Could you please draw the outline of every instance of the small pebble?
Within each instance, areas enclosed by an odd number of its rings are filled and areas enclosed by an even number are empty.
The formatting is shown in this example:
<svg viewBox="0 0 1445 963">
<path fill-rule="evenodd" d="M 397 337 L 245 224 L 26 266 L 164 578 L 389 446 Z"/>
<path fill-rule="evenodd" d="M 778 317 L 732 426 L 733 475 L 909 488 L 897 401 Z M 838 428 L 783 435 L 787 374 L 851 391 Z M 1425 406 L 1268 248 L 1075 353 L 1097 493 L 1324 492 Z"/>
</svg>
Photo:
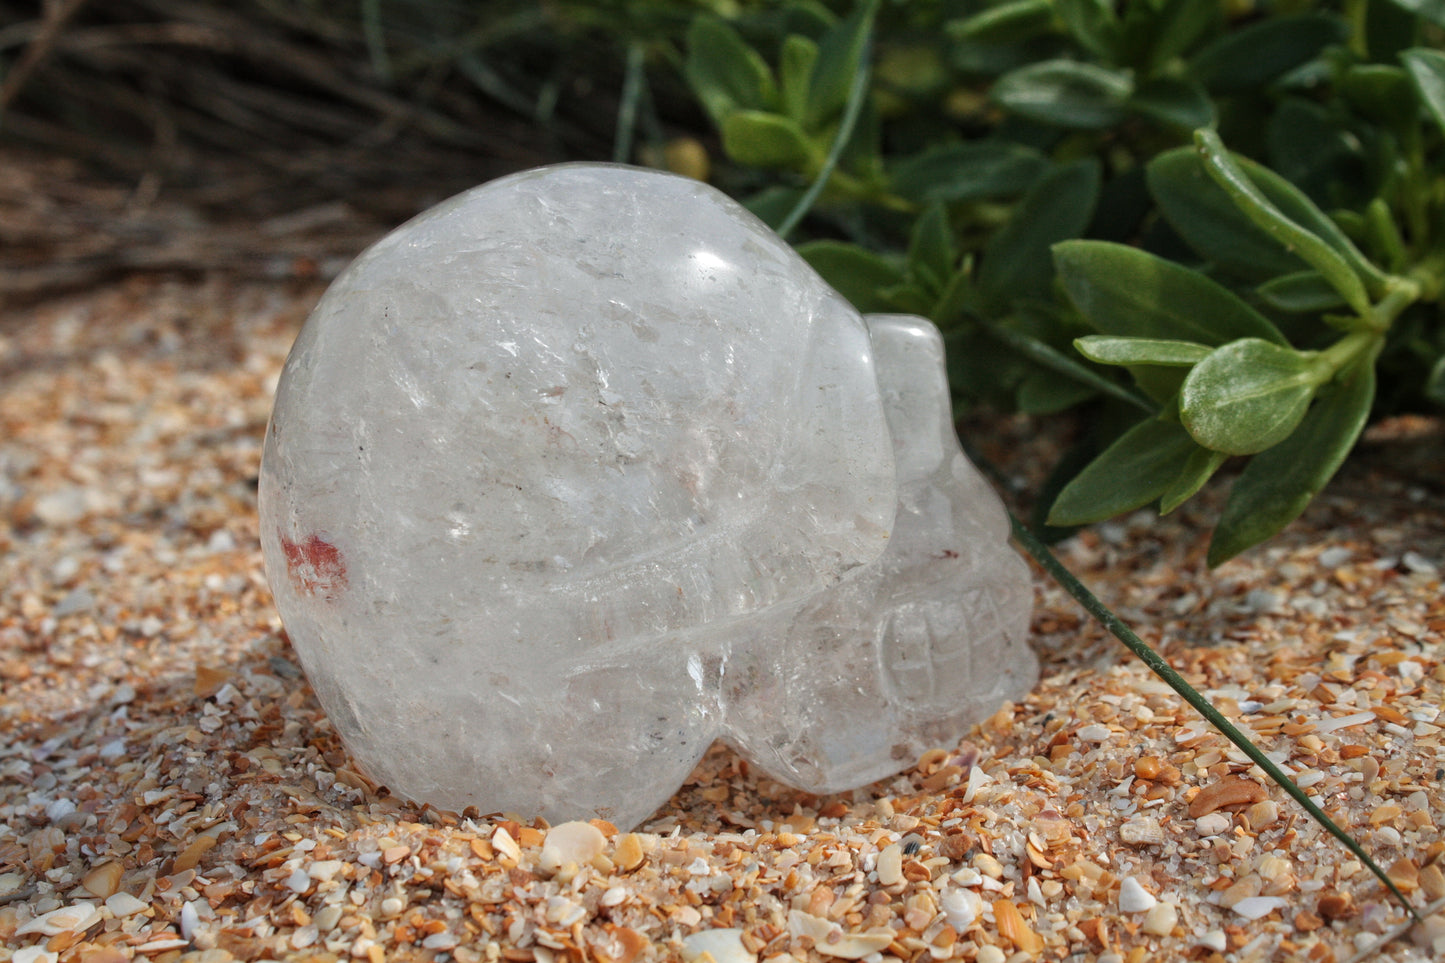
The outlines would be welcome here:
<svg viewBox="0 0 1445 963">
<path fill-rule="evenodd" d="M 587 822 L 573 821 L 557 825 L 547 831 L 538 863 L 539 867 L 545 872 L 554 873 L 568 864 L 580 866 L 589 862 L 602 853 L 606 846 L 606 838 L 598 828 Z"/>
<path fill-rule="evenodd" d="M 342 907 L 338 904 L 329 904 L 316 913 L 313 920 L 319 932 L 328 932 L 336 927 L 343 914 Z"/>
<path fill-rule="evenodd" d="M 1445 913 L 1437 913 L 1425 918 L 1424 922 L 1413 927 L 1410 933 L 1411 940 L 1417 947 L 1434 952 L 1438 957 L 1445 956 Z"/>
<path fill-rule="evenodd" d="M 105 899 L 105 905 L 115 917 L 121 918 L 141 913 L 148 908 L 149 904 L 126 892 L 119 892 Z"/>
<path fill-rule="evenodd" d="M 1076 736 L 1081 742 L 1100 743 L 1108 740 L 1111 733 L 1107 726 L 1099 724 L 1090 724 L 1082 727 L 1077 731 Z"/>
<path fill-rule="evenodd" d="M 709 954 L 716 963 L 755 963 L 757 957 L 744 946 L 741 939 L 743 930 L 730 928 L 699 931 L 684 938 L 681 958 L 688 963 L 699 958 L 704 953 Z"/>
<path fill-rule="evenodd" d="M 322 860 L 311 863 L 306 869 L 307 874 L 311 879 L 321 882 L 329 881 L 337 875 L 344 867 L 344 863 L 339 860 Z"/>
<path fill-rule="evenodd" d="M 1118 900 L 1119 909 L 1123 912 L 1130 913 L 1145 912 L 1155 907 L 1157 902 L 1156 898 L 1151 894 L 1133 877 L 1126 877 L 1121 882 Z"/>
<path fill-rule="evenodd" d="M 118 892 L 123 872 L 123 865 L 119 862 L 112 859 L 90 871 L 82 880 L 82 887 L 93 895 L 101 899 L 106 899 Z"/>
<path fill-rule="evenodd" d="M 199 915 L 194 902 L 187 902 L 182 905 L 179 919 L 182 938 L 191 940 L 199 923 Z"/>
<path fill-rule="evenodd" d="M 1224 812 L 1214 812 L 1204 815 L 1195 821 L 1196 832 L 1203 837 L 1209 837 L 1216 836 L 1229 830 L 1232 824 L 1232 818 Z"/>
<path fill-rule="evenodd" d="M 1257 832 L 1272 825 L 1278 820 L 1279 812 L 1278 804 L 1273 800 L 1267 799 L 1251 804 L 1245 811 L 1245 819 L 1251 829 Z"/>
<path fill-rule="evenodd" d="M 948 924 L 961 933 L 966 931 L 978 917 L 982 906 L 982 899 L 970 889 L 948 889 L 941 896 L 939 902 Z"/>
<path fill-rule="evenodd" d="M 422 940 L 423 949 L 447 951 L 455 948 L 459 942 L 458 938 L 450 932 L 444 931 L 428 935 Z"/>
<path fill-rule="evenodd" d="M 1003 868 L 997 859 L 986 853 L 979 853 L 974 858 L 974 868 L 984 875 L 993 879 L 1000 879 L 1003 874 Z"/>
<path fill-rule="evenodd" d="M 1165 840 L 1163 831 L 1157 820 L 1141 816 L 1129 820 L 1120 825 L 1120 838 L 1125 844 L 1134 846 L 1162 845 Z"/>
<path fill-rule="evenodd" d="M 1281 909 L 1287 906 L 1287 901 L 1282 898 L 1276 897 L 1253 896 L 1242 899 L 1236 902 L 1230 907 L 1233 912 L 1249 920 L 1262 918 L 1277 909 Z"/>
<path fill-rule="evenodd" d="M 64 933 L 84 931 L 102 918 L 94 903 L 87 901 L 79 901 L 71 905 L 45 913 L 30 920 L 14 931 L 17 936 L 37 933 L 47 936 L 54 936 Z"/>
<path fill-rule="evenodd" d="M 1171 902 L 1159 902 L 1150 909 L 1141 925 L 1142 929 L 1147 933 L 1158 936 L 1166 936 L 1172 932 L 1178 921 L 1178 910 Z"/>
<path fill-rule="evenodd" d="M 999 947 L 992 945 L 985 945 L 979 949 L 975 957 L 976 963 L 1003 963 L 1007 958 L 1005 954 Z"/>
<path fill-rule="evenodd" d="M 43 944 L 24 947 L 13 952 L 10 963 L 57 963 L 59 954 L 47 950 Z"/>
<path fill-rule="evenodd" d="M 646 856 L 640 835 L 633 833 L 626 833 L 617 838 L 614 855 L 616 863 L 623 869 L 629 871 L 638 867 Z"/>
<path fill-rule="evenodd" d="M 0 874 L 0 899 L 7 897 L 19 890 L 25 881 L 25 877 L 19 873 L 11 872 Z"/>
<path fill-rule="evenodd" d="M 1212 930 L 1199 937 L 1197 941 L 1197 945 L 1219 952 L 1221 952 L 1227 948 L 1227 935 L 1221 930 Z"/>
<path fill-rule="evenodd" d="M 1413 551 L 1406 551 L 1402 557 L 1402 563 L 1411 573 L 1432 576 L 1438 574 L 1438 568 L 1432 561 Z"/>
<path fill-rule="evenodd" d="M 520 860 L 521 852 L 519 844 L 504 827 L 498 827 L 491 837 L 491 843 L 494 849 L 499 853 L 514 861 Z"/>
<path fill-rule="evenodd" d="M 34 514 L 43 524 L 53 526 L 63 526 L 75 523 L 86 514 L 86 502 L 84 490 L 73 487 L 69 487 L 40 496 L 34 503 Z"/>
<path fill-rule="evenodd" d="M 890 886 L 903 881 L 902 867 L 902 847 L 895 843 L 885 848 L 878 856 L 877 865 L 877 875 L 879 884 L 883 886 Z"/>
<path fill-rule="evenodd" d="M 59 601 L 51 613 L 56 618 L 61 618 L 88 611 L 94 607 L 96 599 L 89 591 L 82 589 L 74 589 Z"/>
<path fill-rule="evenodd" d="M 312 881 L 308 873 L 303 869 L 297 868 L 290 875 L 286 881 L 287 888 L 298 894 L 304 893 L 310 888 Z"/>
</svg>

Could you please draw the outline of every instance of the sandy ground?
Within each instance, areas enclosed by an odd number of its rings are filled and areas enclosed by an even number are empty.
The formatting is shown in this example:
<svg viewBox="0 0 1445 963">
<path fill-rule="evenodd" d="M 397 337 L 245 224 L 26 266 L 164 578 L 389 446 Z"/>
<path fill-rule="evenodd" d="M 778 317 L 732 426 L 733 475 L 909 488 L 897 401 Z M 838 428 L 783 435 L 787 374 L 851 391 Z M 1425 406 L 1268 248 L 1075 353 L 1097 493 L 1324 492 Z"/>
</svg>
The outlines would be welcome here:
<svg viewBox="0 0 1445 963">
<path fill-rule="evenodd" d="M 354 768 L 306 685 L 269 601 L 257 549 L 254 486 L 271 389 L 292 337 L 318 292 L 313 286 L 139 279 L 0 315 L 0 946 L 0 962 L 273 959 L 626 961 L 710 955 L 716 960 L 1263 960 L 1428 959 L 1445 948 L 1444 916 L 1376 951 L 1370 948 L 1404 918 L 1362 866 L 1041 576 L 1033 640 L 1046 666 L 1036 691 L 890 781 L 822 799 L 772 784 L 728 751 L 715 748 L 672 801 L 634 833 L 599 822 L 550 827 L 519 815 L 466 819 L 419 809 L 377 793 Z M 1145 512 L 1082 534 L 1059 548 L 1063 559 L 1304 785 L 1421 907 L 1444 896 L 1445 602 L 1439 426 L 1406 421 L 1372 444 L 1285 535 L 1212 573 L 1202 563 L 1208 523 L 1221 504 L 1223 484 L 1163 521 Z M 1036 479 L 1040 448 L 1025 421 L 976 426 L 973 440 L 1025 483 Z"/>
</svg>

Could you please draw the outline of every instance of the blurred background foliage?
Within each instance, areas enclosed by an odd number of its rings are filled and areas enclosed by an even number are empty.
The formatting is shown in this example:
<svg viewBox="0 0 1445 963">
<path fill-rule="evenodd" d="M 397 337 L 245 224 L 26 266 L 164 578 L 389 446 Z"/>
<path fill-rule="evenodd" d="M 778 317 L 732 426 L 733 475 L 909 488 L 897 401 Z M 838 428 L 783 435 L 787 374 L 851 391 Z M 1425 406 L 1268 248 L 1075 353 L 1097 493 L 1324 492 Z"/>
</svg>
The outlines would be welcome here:
<svg viewBox="0 0 1445 963">
<path fill-rule="evenodd" d="M 457 190 L 513 169 L 560 160 L 617 160 L 663 167 L 715 183 L 783 233 L 860 310 L 922 313 L 945 330 L 957 402 L 1045 416 L 1073 410 L 1086 427 L 1041 494 L 1038 521 L 1055 533 L 1152 504 L 1172 511 L 1230 460 L 1242 465 L 1210 546 L 1215 564 L 1267 538 L 1297 516 L 1338 468 L 1370 419 L 1445 405 L 1445 8 L 1433 0 L 874 0 L 525 2 L 441 0 L 241 0 L 224 4 L 173 0 L 53 0 L 39 6 L 0 0 L 0 144 L 79 159 L 130 186 L 116 206 L 133 219 L 151 203 L 170 198 L 208 220 L 176 258 L 193 258 L 229 224 L 259 225 L 259 244 L 304 252 L 342 206 L 376 231 Z M 48 223 L 0 236 L 28 247 L 31 270 L 67 250 Z M 139 267 L 132 230 L 92 263 Z M 359 238 L 344 234 L 324 250 L 353 251 Z M 222 248 L 203 267 L 236 259 Z"/>
</svg>

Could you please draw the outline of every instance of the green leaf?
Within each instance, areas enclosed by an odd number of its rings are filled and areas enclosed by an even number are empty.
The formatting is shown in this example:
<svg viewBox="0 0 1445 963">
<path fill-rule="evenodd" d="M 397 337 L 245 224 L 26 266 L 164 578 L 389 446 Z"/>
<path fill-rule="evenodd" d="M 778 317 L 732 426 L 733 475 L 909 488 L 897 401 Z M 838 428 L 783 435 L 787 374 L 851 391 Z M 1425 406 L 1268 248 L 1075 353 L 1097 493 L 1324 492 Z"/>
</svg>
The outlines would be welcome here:
<svg viewBox="0 0 1445 963">
<path fill-rule="evenodd" d="M 1396 5 L 1412 13 L 1424 18 L 1441 27 L 1445 27 L 1445 0 L 1393 0 Z"/>
<path fill-rule="evenodd" d="M 1306 194 L 1322 203 L 1338 202 L 1340 196 L 1356 196 L 1370 185 L 1365 183 L 1363 159 L 1358 137 L 1355 133 L 1341 126 L 1335 111 L 1300 97 L 1289 97 L 1280 103 L 1269 120 L 1266 133 L 1271 166 L 1279 174 Z"/>
<path fill-rule="evenodd" d="M 807 166 L 813 153 L 813 147 L 795 120 L 775 113 L 751 110 L 735 110 L 724 119 L 721 126 L 723 149 L 732 160 L 744 165 L 766 168 L 779 167 L 795 169 Z"/>
<path fill-rule="evenodd" d="M 1283 345 L 1287 341 L 1271 322 L 1218 283 L 1184 267 L 1129 246 L 1100 241 L 1078 240 L 1057 244 L 1053 251 L 1061 281 L 1072 302 L 1090 323 L 1103 334 L 1218 345 L 1241 338 L 1259 338 Z"/>
<path fill-rule="evenodd" d="M 1179 474 L 1171 483 L 1161 496 L 1159 509 L 1161 514 L 1167 514 L 1198 492 L 1209 479 L 1228 458 L 1226 454 L 1199 447 L 1189 457 Z"/>
<path fill-rule="evenodd" d="M 1445 52 L 1423 48 L 1412 48 L 1401 53 L 1400 57 L 1416 90 L 1435 122 L 1445 131 Z M 1439 0 L 1439 5 L 1445 18 L 1445 0 Z"/>
<path fill-rule="evenodd" d="M 859 4 L 852 14 L 832 28 L 823 36 L 808 85 L 808 94 L 803 116 L 804 127 L 810 130 L 819 130 L 843 110 L 854 77 L 862 67 L 862 59 L 870 34 L 876 5 L 875 1 Z"/>
<path fill-rule="evenodd" d="M 1198 150 L 1181 148 L 1161 154 L 1149 163 L 1147 174 L 1150 190 L 1170 226 L 1201 255 L 1235 276 L 1258 280 L 1298 271 L 1308 265 L 1237 207 L 1237 203 L 1207 170 Z M 1335 222 L 1289 182 L 1267 168 L 1237 155 L 1228 158 L 1279 211 L 1335 248 L 1361 275 L 1383 284 L 1381 272 L 1364 257 Z"/>
<path fill-rule="evenodd" d="M 1328 45 L 1343 41 L 1348 34 L 1347 25 L 1339 17 L 1318 13 L 1305 13 L 1296 15 L 1276 16 L 1227 32 L 1198 52 L 1192 60 L 1189 75 L 1203 84 L 1213 93 L 1234 93 L 1261 87 L 1315 57 Z"/>
<path fill-rule="evenodd" d="M 1298 211 L 1305 215 L 1303 224 L 1278 207 L 1251 179 L 1245 167 L 1228 153 L 1214 130 L 1202 129 L 1195 132 L 1195 141 L 1202 155 L 1206 171 L 1215 182 L 1224 189 L 1245 216 L 1285 247 L 1294 251 L 1321 274 L 1361 316 L 1369 316 L 1371 308 L 1363 277 L 1382 285 L 1385 277 L 1368 262 L 1329 219 L 1303 194 L 1286 184 Z M 1311 229 L 1317 226 L 1329 225 L 1323 236 Z"/>
<path fill-rule="evenodd" d="M 798 204 L 804 192 L 801 188 L 779 185 L 772 185 L 746 198 L 742 203 L 749 211 L 770 226 L 775 226 L 781 223 Z"/>
<path fill-rule="evenodd" d="M 1080 45 L 1098 58 L 1107 62 L 1114 62 L 1117 58 L 1120 41 L 1121 26 L 1114 10 L 1114 5 L 1108 0 L 1056 0 L 1055 6 L 1058 14 L 1069 32 Z"/>
<path fill-rule="evenodd" d="M 934 203 L 927 208 L 914 225 L 907 257 L 910 270 L 921 268 L 929 274 L 934 282 L 935 296 L 942 293 L 943 284 L 955 273 L 957 256 L 951 226 L 945 209 L 941 203 Z"/>
<path fill-rule="evenodd" d="M 1302 420 L 1320 379 L 1317 364 L 1297 350 L 1250 337 L 1219 347 L 1192 368 L 1183 385 L 1180 396 L 1180 420 L 1193 438 L 1204 447 L 1231 455 L 1254 454 L 1284 441 Z"/>
<path fill-rule="evenodd" d="M 1375 371 L 1369 359 L 1320 391 L 1318 401 L 1288 440 L 1252 458 L 1234 485 L 1210 544 L 1207 564 L 1214 567 L 1274 535 L 1299 516 L 1332 477 L 1354 445 L 1365 425 L 1375 394 Z"/>
<path fill-rule="evenodd" d="M 966 260 L 946 281 L 935 302 L 924 314 L 945 330 L 963 320 L 966 306 L 972 302 L 975 296 L 971 260 Z"/>
<path fill-rule="evenodd" d="M 894 168 L 891 179 L 893 191 L 906 199 L 919 203 L 959 201 L 1009 196 L 1023 193 L 1049 165 L 1040 151 L 1019 144 L 1003 141 L 976 141 L 930 148 L 904 160 Z"/>
<path fill-rule="evenodd" d="M 1441 355 L 1436 361 L 1429 376 L 1424 390 L 1427 398 L 1439 405 L 1445 406 L 1445 355 Z"/>
<path fill-rule="evenodd" d="M 1019 413 L 1034 415 L 1051 415 L 1071 408 L 1096 395 L 1096 391 L 1089 385 L 1066 378 L 1062 378 L 1052 371 L 1036 371 L 1025 377 L 1016 390 L 1015 403 Z"/>
<path fill-rule="evenodd" d="M 1064 488 L 1050 510 L 1048 525 L 1069 526 L 1093 523 L 1139 508 L 1159 498 L 1179 475 L 1190 456 L 1199 447 L 1177 422 L 1154 418 L 1143 421 L 1123 434 Z"/>
<path fill-rule="evenodd" d="M 1419 101 L 1408 70 L 1384 64 L 1358 64 L 1348 68 L 1340 82 L 1340 88 L 1350 103 L 1360 112 L 1397 130 L 1403 130 L 1416 122 Z"/>
<path fill-rule="evenodd" d="M 1178 395 L 1189 369 L 1182 367 L 1170 367 L 1147 365 L 1131 365 L 1126 367 L 1141 391 L 1161 408 L 1177 404 Z"/>
<path fill-rule="evenodd" d="M 899 284 L 902 279 L 902 270 L 887 260 L 859 246 L 832 240 L 821 240 L 797 246 L 797 251 L 827 283 L 851 302 L 859 311 L 864 313 L 886 311 L 893 307 L 878 294 L 883 289 Z"/>
<path fill-rule="evenodd" d="M 805 115 L 811 75 L 819 55 L 818 45 L 808 37 L 798 34 L 791 34 L 783 40 L 779 66 L 781 105 L 783 112 L 791 118 L 801 122 Z"/>
<path fill-rule="evenodd" d="M 1395 60 L 1401 51 L 1418 43 L 1423 23 L 1421 19 L 1388 0 L 1372 0 L 1368 3 L 1363 21 L 1359 23 L 1358 30 L 1363 32 L 1367 50 L 1365 59 L 1377 63 L 1387 63 Z"/>
<path fill-rule="evenodd" d="M 1019 298 L 1047 298 L 1054 270 L 1049 254 L 1052 245 L 1081 233 L 1091 220 L 1099 191 L 1101 174 L 1098 162 L 1090 158 L 1056 168 L 1039 180 L 1019 204 L 1006 224 L 993 235 L 985 246 L 977 280 L 978 290 L 988 308 L 996 310 Z"/>
<path fill-rule="evenodd" d="M 1051 60 L 1027 65 L 1003 75 L 992 87 L 991 96 L 997 103 L 1020 116 L 1043 123 L 1071 129 L 1103 129 L 1120 123 L 1126 116 L 1126 105 L 1135 87 L 1128 72 L 1111 70 L 1092 64 L 1068 60 Z"/>
<path fill-rule="evenodd" d="M 1087 358 L 1098 363 L 1116 365 L 1157 365 L 1175 367 L 1188 367 L 1202 360 L 1212 352 L 1210 346 L 1187 341 L 1092 335 L 1074 340 L 1075 348 Z"/>
<path fill-rule="evenodd" d="M 1128 102 L 1129 108 L 1168 127 L 1186 131 L 1212 125 L 1216 119 L 1213 104 L 1205 91 L 1197 83 L 1169 78 L 1161 78 L 1148 82 L 1137 89 Z"/>
<path fill-rule="evenodd" d="M 1149 189 L 1166 221 L 1183 240 L 1201 256 L 1234 276 L 1261 281 L 1278 275 L 1300 271 L 1307 266 L 1295 255 L 1288 251 L 1241 213 L 1224 190 L 1207 175 L 1196 151 L 1191 148 L 1180 148 L 1157 156 L 1146 168 Z"/>
<path fill-rule="evenodd" d="M 687 57 L 683 70 L 686 80 L 716 124 L 720 126 L 731 112 L 738 109 L 767 109 L 775 104 L 776 92 L 772 73 L 763 58 L 730 26 L 716 17 L 700 16 L 691 21 L 687 34 Z"/>
<path fill-rule="evenodd" d="M 1326 214 L 1300 190 L 1279 174 L 1262 165 L 1241 156 L 1230 154 L 1229 159 L 1280 213 L 1324 241 L 1338 252 L 1362 278 L 1383 282 L 1385 276 L 1359 250 L 1334 220 Z"/>
<path fill-rule="evenodd" d="M 1164 0 L 1149 20 L 1148 38 L 1151 44 L 1145 73 L 1153 75 L 1169 66 L 1174 59 L 1182 56 L 1223 21 L 1223 6 L 1216 0 Z"/>
<path fill-rule="evenodd" d="M 1035 36 L 1049 29 L 1053 17 L 1052 4 L 1047 0 L 1012 0 L 989 7 L 974 15 L 950 22 L 946 28 L 947 36 L 956 41 L 971 41 L 993 46 L 1012 44 Z"/>
<path fill-rule="evenodd" d="M 1259 286 L 1256 291 L 1265 303 L 1279 310 L 1296 313 L 1318 313 L 1342 308 L 1346 304 L 1336 290 L 1327 283 L 1320 274 L 1312 269 L 1278 276 Z"/>
<path fill-rule="evenodd" d="M 886 304 L 889 311 L 922 316 L 928 316 L 937 301 L 932 290 L 926 291 L 917 283 L 904 283 L 879 289 L 877 295 L 879 300 Z"/>
<path fill-rule="evenodd" d="M 1005 344 L 1019 355 L 1082 385 L 1088 385 L 1093 392 L 1105 394 L 1145 411 L 1153 411 L 1148 403 L 1124 387 L 1077 361 L 1033 334 L 1019 328 L 1019 318 L 1013 318 L 1009 324 L 982 320 L 980 326 L 987 334 Z M 1027 320 L 1029 312 L 1025 311 L 1020 314 Z"/>
</svg>

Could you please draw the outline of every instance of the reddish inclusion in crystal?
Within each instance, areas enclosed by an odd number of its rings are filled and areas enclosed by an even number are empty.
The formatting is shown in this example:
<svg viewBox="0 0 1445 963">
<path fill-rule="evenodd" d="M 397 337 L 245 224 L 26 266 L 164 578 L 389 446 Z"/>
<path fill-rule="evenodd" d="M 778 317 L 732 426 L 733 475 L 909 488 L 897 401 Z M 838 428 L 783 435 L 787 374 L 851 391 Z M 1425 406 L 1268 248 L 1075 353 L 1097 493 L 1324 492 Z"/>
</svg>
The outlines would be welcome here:
<svg viewBox="0 0 1445 963">
<path fill-rule="evenodd" d="M 334 600 L 347 585 L 347 571 L 345 562 L 339 549 L 318 534 L 312 534 L 302 541 L 294 542 L 278 531 L 290 579 L 298 592 L 313 597 L 318 595 L 327 600 Z"/>
</svg>

